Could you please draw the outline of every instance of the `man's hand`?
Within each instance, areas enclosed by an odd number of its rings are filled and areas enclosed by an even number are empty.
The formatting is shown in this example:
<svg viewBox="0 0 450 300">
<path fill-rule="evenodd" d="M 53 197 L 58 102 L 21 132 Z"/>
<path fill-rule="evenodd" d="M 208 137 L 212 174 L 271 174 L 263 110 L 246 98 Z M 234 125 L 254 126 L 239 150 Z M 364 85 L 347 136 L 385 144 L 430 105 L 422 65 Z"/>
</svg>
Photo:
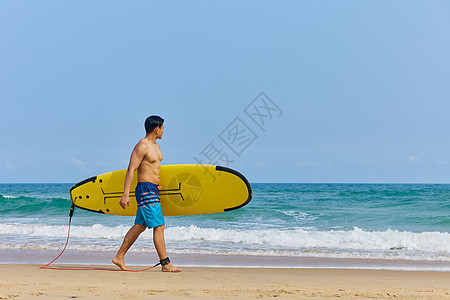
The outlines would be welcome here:
<svg viewBox="0 0 450 300">
<path fill-rule="evenodd" d="M 124 209 L 126 209 L 126 207 L 129 207 L 130 202 L 129 195 L 125 195 L 125 193 L 121 198 L 120 203 L 119 201 L 120 206 Z"/>
</svg>

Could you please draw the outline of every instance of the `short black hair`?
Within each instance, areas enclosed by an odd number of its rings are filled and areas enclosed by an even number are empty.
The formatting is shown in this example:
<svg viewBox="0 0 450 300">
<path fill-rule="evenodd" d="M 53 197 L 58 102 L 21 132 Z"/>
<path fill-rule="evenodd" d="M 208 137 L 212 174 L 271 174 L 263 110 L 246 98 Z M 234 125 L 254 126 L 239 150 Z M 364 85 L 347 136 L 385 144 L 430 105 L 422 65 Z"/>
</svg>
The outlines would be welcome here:
<svg viewBox="0 0 450 300">
<path fill-rule="evenodd" d="M 145 120 L 144 126 L 147 134 L 153 132 L 153 131 L 156 127 L 160 127 L 163 125 L 164 121 L 160 116 L 152 115 Z"/>
</svg>

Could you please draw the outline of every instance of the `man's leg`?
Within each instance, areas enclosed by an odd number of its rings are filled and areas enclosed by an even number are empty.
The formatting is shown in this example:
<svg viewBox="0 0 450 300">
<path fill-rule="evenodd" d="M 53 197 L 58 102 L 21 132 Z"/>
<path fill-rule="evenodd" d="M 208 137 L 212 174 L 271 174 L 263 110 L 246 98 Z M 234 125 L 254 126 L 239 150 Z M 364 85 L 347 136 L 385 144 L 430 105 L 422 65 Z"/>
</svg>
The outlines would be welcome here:
<svg viewBox="0 0 450 300">
<path fill-rule="evenodd" d="M 156 250 L 161 261 L 167 257 L 164 235 L 164 230 L 165 226 L 161 225 L 162 226 L 158 226 L 153 229 L 153 239 Z M 179 268 L 177 268 L 170 263 L 163 266 L 162 267 L 162 271 L 165 272 L 180 272 L 183 270 Z"/>
<path fill-rule="evenodd" d="M 118 252 L 112 261 L 116 265 L 123 270 L 128 270 L 125 265 L 124 261 L 124 257 L 126 253 L 136 240 L 143 231 L 147 228 L 143 225 L 139 224 L 135 224 L 128 232 L 124 238 L 123 242 Z"/>
</svg>

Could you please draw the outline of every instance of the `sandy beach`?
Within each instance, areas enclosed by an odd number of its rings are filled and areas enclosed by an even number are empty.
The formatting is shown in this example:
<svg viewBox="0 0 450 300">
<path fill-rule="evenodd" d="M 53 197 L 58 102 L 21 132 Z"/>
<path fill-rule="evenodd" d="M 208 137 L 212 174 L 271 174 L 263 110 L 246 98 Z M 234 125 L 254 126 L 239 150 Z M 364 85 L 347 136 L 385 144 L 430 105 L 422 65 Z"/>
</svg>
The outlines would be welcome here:
<svg viewBox="0 0 450 300">
<path fill-rule="evenodd" d="M 222 299 L 234 298 L 243 299 L 310 299 L 314 298 L 373 299 L 450 299 L 450 272 L 428 272 L 326 269 L 267 269 L 249 268 L 245 269 L 233 268 L 184 268 L 183 272 L 178 274 L 160 273 L 160 267 L 140 273 L 78 270 L 63 271 L 59 270 L 41 270 L 38 265 L 1 264 L 0 269 L 0 299 L 29 299 L 33 298 L 58 299 L 72 298 L 89 299 L 107 298 L 112 299 L 133 299 L 154 297 L 160 299 L 183 299 L 187 298 Z M 93 266 L 80 266 L 68 265 L 67 268 L 89 268 Z"/>
</svg>

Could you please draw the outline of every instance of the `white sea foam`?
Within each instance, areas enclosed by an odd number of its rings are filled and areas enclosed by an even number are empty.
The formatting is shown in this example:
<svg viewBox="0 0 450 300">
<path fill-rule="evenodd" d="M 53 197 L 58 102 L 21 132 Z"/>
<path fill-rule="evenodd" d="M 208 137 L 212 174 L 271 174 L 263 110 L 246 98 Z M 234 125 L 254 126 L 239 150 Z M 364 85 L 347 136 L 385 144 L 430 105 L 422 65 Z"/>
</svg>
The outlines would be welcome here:
<svg viewBox="0 0 450 300">
<path fill-rule="evenodd" d="M 317 219 L 317 217 L 311 215 L 305 212 L 294 210 L 275 210 L 282 213 L 287 216 L 291 217 L 295 220 L 297 221 L 302 220 L 307 220 L 311 221 Z"/>
<path fill-rule="evenodd" d="M 311 248 L 359 250 L 408 250 L 438 252 L 446 252 L 450 254 L 450 233 L 430 232 L 418 233 L 397 231 L 389 229 L 385 231 L 365 231 L 356 227 L 350 231 L 309 231 L 301 229 L 289 230 L 277 230 L 273 229 L 263 230 L 236 230 L 205 228 L 199 228 L 195 226 L 188 227 L 175 227 L 167 229 L 167 235 L 170 240 L 177 241 L 195 241 L 195 240 L 223 242 L 246 245 L 262 245 L 287 248 Z"/>
<path fill-rule="evenodd" d="M 450 261 L 450 234 L 445 232 L 426 232 L 418 233 L 394 230 L 378 231 L 366 231 L 356 227 L 352 230 L 346 231 L 324 231 L 297 229 L 289 230 L 246 230 L 207 228 L 202 228 L 191 225 L 187 227 L 170 227 L 166 229 L 166 240 L 173 251 L 181 253 L 247 255 L 319 257 L 349 258 L 396 259 L 441 261 Z M 67 226 L 51 225 L 7 223 L 0 223 L 0 249 L 59 249 L 67 234 Z M 70 248 L 76 250 L 103 251 L 111 251 L 117 248 L 129 228 L 128 226 L 107 226 L 97 224 L 90 226 L 72 226 Z M 154 252 L 152 242 L 152 232 L 148 230 L 142 234 L 140 239 L 147 242 L 137 244 L 133 247 L 133 251 L 144 252 Z"/>
<path fill-rule="evenodd" d="M 22 196 L 18 196 L 6 195 L 0 195 L 4 198 L 7 199 L 12 199 L 19 198 Z"/>
</svg>

